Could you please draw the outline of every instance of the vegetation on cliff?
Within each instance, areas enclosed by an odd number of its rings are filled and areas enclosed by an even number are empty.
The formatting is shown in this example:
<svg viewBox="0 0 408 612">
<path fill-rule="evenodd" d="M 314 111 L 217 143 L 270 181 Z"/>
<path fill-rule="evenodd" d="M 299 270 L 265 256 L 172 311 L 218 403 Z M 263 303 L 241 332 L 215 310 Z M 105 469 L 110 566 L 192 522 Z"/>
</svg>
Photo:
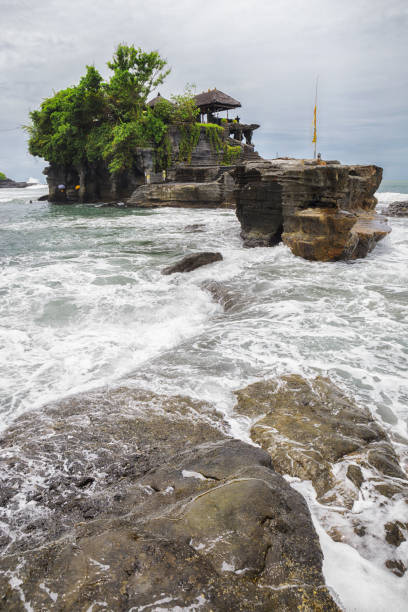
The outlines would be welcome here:
<svg viewBox="0 0 408 612">
<path fill-rule="evenodd" d="M 7 178 L 6 175 L 2 172 L 0 172 L 0 181 L 4 181 L 8 179 Z"/>
<path fill-rule="evenodd" d="M 194 124 L 198 114 L 191 90 L 187 89 L 184 95 L 172 96 L 173 104 L 163 98 L 151 109 L 146 103 L 151 91 L 163 83 L 170 70 L 165 68 L 167 63 L 156 51 L 147 53 L 138 48 L 121 44 L 117 48 L 111 61 L 107 64 L 112 73 L 111 77 L 105 81 L 94 66 L 87 66 L 86 73 L 75 86 L 62 90 L 44 100 L 39 109 L 30 113 L 31 124 L 26 128 L 29 134 L 29 150 L 32 155 L 38 156 L 58 165 L 72 166 L 79 170 L 89 164 L 106 161 L 111 173 L 118 173 L 133 167 L 137 148 L 152 146 L 156 149 L 156 169 L 166 168 L 171 160 L 171 149 L 167 132 L 170 123 Z"/>
</svg>

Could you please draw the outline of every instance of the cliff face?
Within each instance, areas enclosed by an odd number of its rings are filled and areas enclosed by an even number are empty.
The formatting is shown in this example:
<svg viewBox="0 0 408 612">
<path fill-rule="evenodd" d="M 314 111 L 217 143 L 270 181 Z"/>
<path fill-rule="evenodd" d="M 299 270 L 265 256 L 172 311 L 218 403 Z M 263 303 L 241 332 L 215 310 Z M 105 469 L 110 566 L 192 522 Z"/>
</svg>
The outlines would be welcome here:
<svg viewBox="0 0 408 612">
<path fill-rule="evenodd" d="M 281 160 L 251 162 L 239 166 L 234 174 L 237 185 L 234 195 L 237 203 L 237 215 L 242 227 L 242 237 L 246 246 L 270 246 L 282 241 L 289 246 L 294 254 L 312 260 L 326 261 L 362 257 L 374 248 L 375 244 L 391 231 L 384 218 L 373 212 L 377 201 L 374 195 L 381 181 L 382 169 L 376 166 L 348 166 L 335 162 L 320 163 L 306 160 Z"/>
<path fill-rule="evenodd" d="M 52 164 L 42 172 L 46 175 L 49 191 L 49 201 L 56 203 L 91 202 L 115 202 L 128 198 L 137 187 L 145 182 L 145 170 L 152 166 L 154 153 L 152 148 L 139 148 L 136 162 L 132 170 L 123 173 L 119 176 L 113 176 L 109 173 L 107 164 L 103 163 L 88 164 L 78 168 L 71 166 L 60 166 Z M 64 190 L 59 189 L 59 185 L 64 185 Z"/>
</svg>

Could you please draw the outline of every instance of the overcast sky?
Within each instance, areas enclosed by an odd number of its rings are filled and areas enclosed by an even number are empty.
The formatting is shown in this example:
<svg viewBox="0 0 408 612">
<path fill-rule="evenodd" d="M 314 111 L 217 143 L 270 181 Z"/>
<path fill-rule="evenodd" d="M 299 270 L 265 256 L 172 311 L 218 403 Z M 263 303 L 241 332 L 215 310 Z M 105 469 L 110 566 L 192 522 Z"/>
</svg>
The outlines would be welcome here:
<svg viewBox="0 0 408 612">
<path fill-rule="evenodd" d="M 54 91 L 76 83 L 85 70 L 85 64 L 93 64 L 105 75 L 109 74 L 105 64 L 119 42 L 134 44 L 146 50 L 158 50 L 173 69 L 160 93 L 166 96 L 183 90 L 186 83 L 196 83 L 197 92 L 216 87 L 241 101 L 240 117 L 246 121 L 260 123 L 261 127 L 254 135 L 255 148 L 265 157 L 280 155 L 307 157 L 312 155 L 312 121 L 315 79 L 319 74 L 319 149 L 325 159 L 339 159 L 345 163 L 375 163 L 384 167 L 386 179 L 408 179 L 408 0 L 207 0 L 203 2 L 187 0 L 0 0 L 1 27 L 0 32 L 0 170 L 13 178 L 40 177 L 45 162 L 27 154 L 26 136 L 18 127 L 28 122 L 28 114 Z"/>
</svg>

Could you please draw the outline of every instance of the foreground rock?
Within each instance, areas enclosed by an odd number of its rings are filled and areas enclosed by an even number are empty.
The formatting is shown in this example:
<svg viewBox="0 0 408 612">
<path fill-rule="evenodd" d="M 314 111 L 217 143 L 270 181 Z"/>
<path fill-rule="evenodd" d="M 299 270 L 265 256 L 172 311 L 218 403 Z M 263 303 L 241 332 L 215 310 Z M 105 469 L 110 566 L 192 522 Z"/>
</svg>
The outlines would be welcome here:
<svg viewBox="0 0 408 612">
<path fill-rule="evenodd" d="M 167 398 L 136 390 L 120 389 L 112 392 L 102 391 L 72 398 L 18 419 L 1 440 L 6 495 L 2 502 L 2 555 L 0 563 L 0 598 L 2 610 L 127 610 L 187 608 L 205 610 L 339 610 L 325 587 L 321 571 L 322 555 L 307 507 L 302 497 L 274 472 L 267 452 L 227 437 L 225 420 L 208 405 L 179 397 Z"/>
<path fill-rule="evenodd" d="M 391 231 L 384 218 L 373 212 L 377 202 L 374 196 L 382 179 L 382 169 L 376 166 L 346 166 L 336 162 L 317 162 L 305 160 L 279 160 L 249 162 L 238 167 L 235 172 L 237 187 L 235 193 L 237 215 L 242 227 L 242 237 L 246 246 L 272 246 L 282 241 L 289 246 L 294 254 L 310 260 L 331 261 L 364 257 L 383 238 Z"/>
<path fill-rule="evenodd" d="M 384 211 L 383 209 L 383 214 L 388 216 L 395 217 L 404 217 L 408 216 L 408 201 L 398 202 L 399 201 L 391 203 Z"/>
<path fill-rule="evenodd" d="M 202 252 L 184 257 L 183 259 L 173 265 L 166 268 L 162 270 L 162 275 L 168 275 L 179 272 L 181 273 L 190 272 L 200 267 L 223 260 L 221 253 L 217 252 Z"/>
<path fill-rule="evenodd" d="M 236 410 L 255 421 L 251 430 L 251 438 L 270 453 L 274 467 L 278 472 L 312 482 L 317 494 L 321 522 L 333 539 L 347 543 L 358 549 L 361 555 L 384 565 L 400 576 L 404 573 L 408 564 L 407 551 L 399 551 L 398 546 L 408 538 L 408 476 L 402 469 L 387 434 L 366 409 L 359 407 L 326 378 L 317 377 L 312 383 L 295 374 L 279 379 L 256 383 L 238 392 Z M 361 500 L 371 500 L 371 505 L 363 504 Z"/>
</svg>

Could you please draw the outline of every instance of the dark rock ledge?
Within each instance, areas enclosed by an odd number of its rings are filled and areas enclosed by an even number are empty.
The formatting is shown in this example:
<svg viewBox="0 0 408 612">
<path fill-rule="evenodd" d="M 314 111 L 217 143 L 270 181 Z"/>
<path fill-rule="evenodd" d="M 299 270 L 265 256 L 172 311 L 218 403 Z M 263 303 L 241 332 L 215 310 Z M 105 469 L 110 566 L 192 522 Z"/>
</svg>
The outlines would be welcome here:
<svg viewBox="0 0 408 612">
<path fill-rule="evenodd" d="M 224 260 L 220 252 L 201 252 L 196 254 L 188 255 L 174 264 L 161 270 L 163 275 L 168 275 L 179 272 L 182 273 L 190 272 L 200 267 Z"/>
<path fill-rule="evenodd" d="M 3 485 L 2 520 L 0 575 L 0 609 L 22 611 L 24 602 L 36 611 L 61 610 L 134 610 L 157 606 L 161 609 L 194 606 L 203 611 L 339 610 L 324 583 L 322 572 L 322 554 L 305 500 L 273 468 L 268 452 L 229 438 L 223 417 L 206 404 L 181 397 L 168 398 L 137 390 L 120 389 L 80 395 L 20 417 L 1 439 Z"/>
</svg>

